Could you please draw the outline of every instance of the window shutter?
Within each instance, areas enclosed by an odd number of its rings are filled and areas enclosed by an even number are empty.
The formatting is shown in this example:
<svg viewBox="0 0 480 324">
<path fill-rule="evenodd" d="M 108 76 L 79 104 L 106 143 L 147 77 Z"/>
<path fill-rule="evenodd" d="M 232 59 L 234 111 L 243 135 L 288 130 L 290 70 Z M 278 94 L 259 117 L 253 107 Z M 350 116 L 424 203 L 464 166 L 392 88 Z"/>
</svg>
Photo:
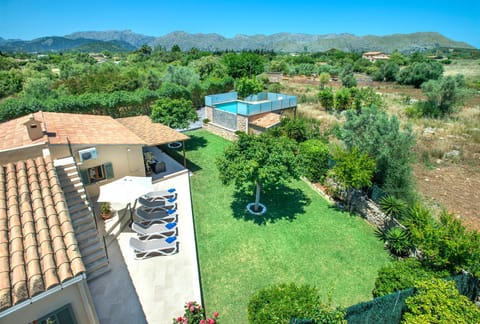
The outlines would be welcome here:
<svg viewBox="0 0 480 324">
<path fill-rule="evenodd" d="M 114 177 L 113 167 L 111 162 L 106 162 L 105 164 L 104 162 L 104 166 L 106 177 L 106 179 L 110 179 Z"/>
<path fill-rule="evenodd" d="M 88 169 L 79 169 L 80 177 L 84 185 L 86 185 L 90 184 L 90 179 L 88 175 Z"/>
</svg>

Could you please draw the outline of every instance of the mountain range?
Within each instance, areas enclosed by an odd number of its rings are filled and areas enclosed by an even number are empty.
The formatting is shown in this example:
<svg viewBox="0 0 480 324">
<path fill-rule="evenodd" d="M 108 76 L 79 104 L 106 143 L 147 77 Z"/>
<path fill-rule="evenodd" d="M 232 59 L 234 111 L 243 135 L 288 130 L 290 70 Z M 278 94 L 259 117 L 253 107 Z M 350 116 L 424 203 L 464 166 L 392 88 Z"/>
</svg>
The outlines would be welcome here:
<svg viewBox="0 0 480 324">
<path fill-rule="evenodd" d="M 148 45 L 154 48 L 161 47 L 168 49 L 177 44 L 183 50 L 194 48 L 211 51 L 222 50 L 231 50 L 235 51 L 248 50 L 272 50 L 276 52 L 313 52 L 326 51 L 333 48 L 349 52 L 380 51 L 389 53 L 395 50 L 406 53 L 428 50 L 438 48 L 464 48 L 473 49 L 474 47 L 466 43 L 452 40 L 436 32 L 420 32 L 408 34 L 396 34 L 384 36 L 358 36 L 346 33 L 317 35 L 293 33 L 280 33 L 269 35 L 236 35 L 231 39 L 215 33 L 204 34 L 200 33 L 192 34 L 181 31 L 177 31 L 158 37 L 143 35 L 127 30 L 119 31 L 113 30 L 111 31 L 90 31 L 76 32 L 68 35 L 43 37 L 28 41 L 20 40 L 11 40 L 0 38 L 0 51 L 9 52 L 48 52 L 71 51 L 132 51 L 144 45 Z"/>
</svg>

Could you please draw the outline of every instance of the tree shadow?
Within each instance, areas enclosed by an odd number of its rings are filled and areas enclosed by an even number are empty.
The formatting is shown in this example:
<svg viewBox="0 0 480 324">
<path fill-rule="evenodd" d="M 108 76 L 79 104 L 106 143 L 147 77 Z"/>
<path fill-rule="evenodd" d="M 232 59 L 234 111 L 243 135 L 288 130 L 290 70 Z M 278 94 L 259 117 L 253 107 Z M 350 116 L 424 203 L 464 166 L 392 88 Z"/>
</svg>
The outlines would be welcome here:
<svg viewBox="0 0 480 324">
<path fill-rule="evenodd" d="M 261 215 L 254 215 L 247 211 L 246 206 L 250 203 L 254 202 L 255 198 L 254 193 L 248 194 L 242 191 L 236 191 L 231 206 L 235 218 L 247 221 L 251 221 L 256 224 L 261 225 L 265 225 L 268 223 L 274 223 L 280 220 L 294 221 L 297 217 L 297 215 L 305 214 L 305 207 L 311 203 L 311 199 L 306 196 L 301 189 L 291 188 L 283 184 L 277 186 L 268 190 L 262 190 L 260 202 L 267 207 L 267 211 Z"/>
<path fill-rule="evenodd" d="M 194 151 L 207 146 L 208 142 L 205 138 L 194 134 L 191 134 L 189 135 L 190 139 L 185 141 L 187 151 Z"/>
<path fill-rule="evenodd" d="M 208 143 L 206 139 L 203 138 L 196 135 L 190 135 L 190 139 L 185 141 L 186 158 L 187 165 L 187 169 L 193 172 L 203 169 L 197 164 L 188 159 L 188 151 L 194 151 L 206 147 Z M 177 148 L 169 148 L 167 144 L 158 146 L 162 151 L 166 153 L 175 160 L 179 163 L 183 165 L 183 147 Z"/>
</svg>

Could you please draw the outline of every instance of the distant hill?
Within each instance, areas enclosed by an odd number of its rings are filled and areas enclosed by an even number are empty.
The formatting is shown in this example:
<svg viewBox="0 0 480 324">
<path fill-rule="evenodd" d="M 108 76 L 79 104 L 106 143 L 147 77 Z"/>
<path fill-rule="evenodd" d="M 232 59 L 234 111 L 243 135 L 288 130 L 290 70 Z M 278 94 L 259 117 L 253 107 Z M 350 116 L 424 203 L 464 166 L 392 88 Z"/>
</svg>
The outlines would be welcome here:
<svg viewBox="0 0 480 324">
<path fill-rule="evenodd" d="M 91 31 L 77 32 L 61 37 L 56 36 L 39 38 L 31 41 L 11 40 L 0 39 L 0 51 L 18 51 L 35 52 L 64 51 L 85 48 L 85 44 L 92 43 L 96 51 L 115 49 L 129 51 L 138 48 L 142 45 L 146 44 L 152 47 L 162 46 L 169 50 L 173 45 L 179 45 L 182 50 L 188 50 L 194 47 L 199 49 L 212 51 L 219 50 L 272 50 L 278 52 L 313 52 L 326 51 L 333 48 L 348 52 L 381 51 L 389 53 L 398 50 L 405 53 L 430 50 L 437 48 L 462 48 L 473 49 L 474 47 L 466 43 L 452 40 L 438 33 L 432 32 L 421 32 L 409 34 L 398 34 L 383 36 L 356 36 L 348 33 L 340 34 L 313 35 L 307 34 L 281 33 L 269 35 L 237 35 L 230 39 L 215 33 L 205 34 L 192 34 L 180 31 L 176 31 L 159 37 L 148 36 L 135 33 L 130 30 L 118 31 Z"/>
<path fill-rule="evenodd" d="M 0 42 L 0 51 L 9 52 L 37 52 L 41 53 L 48 52 L 75 51 L 97 51 L 99 52 L 105 50 L 114 52 L 123 51 L 131 51 L 136 49 L 136 47 L 127 42 L 116 40 L 104 41 L 93 39 L 80 38 L 72 39 L 56 36 L 52 36 L 50 37 L 44 37 L 35 39 L 30 41 L 16 40 L 8 40 L 2 39 Z M 89 50 L 91 49 L 97 49 L 95 50 Z"/>
<path fill-rule="evenodd" d="M 104 41 L 109 41 L 116 40 L 125 42 L 130 44 L 137 48 L 138 48 L 145 44 L 152 44 L 156 38 L 152 36 L 148 36 L 140 34 L 135 33 L 130 30 L 119 31 L 113 30 L 108 31 L 90 31 L 76 32 L 65 36 L 65 38 L 73 39 L 77 39 L 82 38 L 99 40 Z"/>
</svg>

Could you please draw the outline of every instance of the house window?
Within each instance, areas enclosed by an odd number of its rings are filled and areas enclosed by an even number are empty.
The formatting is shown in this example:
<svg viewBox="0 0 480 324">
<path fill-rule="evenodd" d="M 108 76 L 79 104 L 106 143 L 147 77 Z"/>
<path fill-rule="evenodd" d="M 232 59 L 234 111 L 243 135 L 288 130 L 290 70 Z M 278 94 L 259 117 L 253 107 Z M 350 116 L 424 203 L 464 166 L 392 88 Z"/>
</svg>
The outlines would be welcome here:
<svg viewBox="0 0 480 324">
<path fill-rule="evenodd" d="M 82 181 L 85 185 L 92 184 L 104 180 L 109 179 L 114 177 L 112 163 L 108 162 L 103 164 L 88 168 L 80 170 L 80 174 Z"/>
<path fill-rule="evenodd" d="M 68 305 L 63 306 L 60 308 L 51 313 L 46 315 L 32 323 L 39 324 L 77 324 L 77 322 L 70 304 L 66 304 Z"/>
<path fill-rule="evenodd" d="M 89 182 L 92 183 L 93 183 L 97 182 L 101 180 L 105 180 L 106 178 L 104 165 L 100 165 L 98 166 L 92 167 L 87 169 L 87 173 L 89 178 Z"/>
</svg>

